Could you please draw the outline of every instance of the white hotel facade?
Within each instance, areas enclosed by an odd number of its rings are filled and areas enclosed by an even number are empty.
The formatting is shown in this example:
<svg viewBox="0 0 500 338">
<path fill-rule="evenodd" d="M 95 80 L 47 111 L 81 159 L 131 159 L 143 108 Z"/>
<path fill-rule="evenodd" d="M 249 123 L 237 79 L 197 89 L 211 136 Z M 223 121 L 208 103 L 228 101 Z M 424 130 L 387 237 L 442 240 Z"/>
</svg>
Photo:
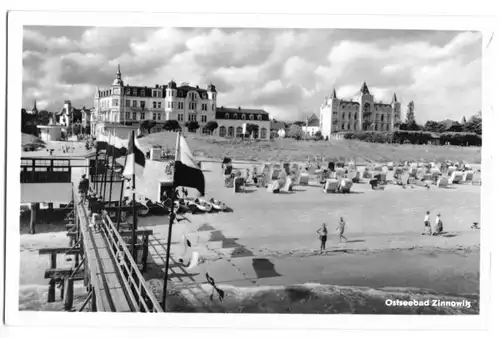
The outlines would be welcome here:
<svg viewBox="0 0 500 338">
<path fill-rule="evenodd" d="M 187 122 L 198 121 L 201 133 L 207 132 L 204 128 L 209 121 L 217 121 L 218 127 L 213 134 L 223 137 L 236 137 L 242 135 L 235 132 L 245 128 L 245 124 L 250 122 L 259 126 L 259 132 L 254 135 L 258 138 L 269 138 L 270 123 L 268 113 L 261 110 L 249 110 L 242 108 L 217 108 L 217 88 L 212 84 L 207 85 L 204 89 L 198 86 L 194 87 L 184 83 L 178 84 L 172 80 L 166 85 L 156 85 L 152 87 L 144 87 L 124 85 L 119 64 L 116 75 L 111 87 L 103 90 L 96 88 L 94 99 L 94 110 L 91 116 L 91 134 L 96 135 L 111 128 L 123 130 L 128 134 L 129 130 L 137 128 L 142 121 L 148 120 L 157 122 L 156 130 L 160 130 L 163 123 L 169 120 L 177 120 L 183 129 Z M 228 116 L 228 109 L 232 110 Z M 232 134 L 227 130 L 233 130 Z"/>
</svg>

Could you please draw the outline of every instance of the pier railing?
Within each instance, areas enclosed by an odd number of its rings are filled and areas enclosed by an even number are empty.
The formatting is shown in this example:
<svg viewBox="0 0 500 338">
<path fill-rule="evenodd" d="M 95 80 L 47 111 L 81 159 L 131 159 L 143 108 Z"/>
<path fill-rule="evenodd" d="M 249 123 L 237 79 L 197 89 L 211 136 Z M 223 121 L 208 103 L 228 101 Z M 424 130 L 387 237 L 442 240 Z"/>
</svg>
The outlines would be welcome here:
<svg viewBox="0 0 500 338">
<path fill-rule="evenodd" d="M 130 299 L 131 304 L 138 312 L 163 312 L 163 310 L 144 278 L 139 268 L 133 258 L 126 243 L 113 223 L 107 214 L 104 218 L 103 232 L 114 257 L 124 283 L 124 287 Z"/>
</svg>

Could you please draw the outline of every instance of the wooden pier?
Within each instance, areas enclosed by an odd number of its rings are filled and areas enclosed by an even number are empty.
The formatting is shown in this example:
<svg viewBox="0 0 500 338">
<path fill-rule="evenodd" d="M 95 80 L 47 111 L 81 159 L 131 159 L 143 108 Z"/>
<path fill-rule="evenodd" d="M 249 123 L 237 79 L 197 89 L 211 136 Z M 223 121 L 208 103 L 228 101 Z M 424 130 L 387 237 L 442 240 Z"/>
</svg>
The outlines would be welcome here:
<svg viewBox="0 0 500 338">
<path fill-rule="evenodd" d="M 118 231 L 116 223 L 106 214 L 100 231 L 91 230 L 91 215 L 86 203 L 81 205 L 78 194 L 73 192 L 74 210 L 68 220 L 67 228 L 70 246 L 63 248 L 47 248 L 39 250 L 40 255 L 50 255 L 50 268 L 45 271 L 45 278 L 49 280 L 49 289 L 48 302 L 54 302 L 56 285 L 60 286 L 65 311 L 119 312 L 163 312 L 162 308 L 141 273 L 147 269 L 148 247 L 151 230 L 136 231 L 137 239 L 136 244 L 138 255 L 137 262 L 133 260 L 130 251 L 131 246 L 130 242 L 131 232 L 128 224 L 123 224 L 122 230 Z M 74 281 L 83 281 L 88 293 L 83 305 L 78 309 L 73 308 L 74 286 Z M 74 263 L 71 268 L 57 268 L 57 255 L 72 255 Z"/>
</svg>

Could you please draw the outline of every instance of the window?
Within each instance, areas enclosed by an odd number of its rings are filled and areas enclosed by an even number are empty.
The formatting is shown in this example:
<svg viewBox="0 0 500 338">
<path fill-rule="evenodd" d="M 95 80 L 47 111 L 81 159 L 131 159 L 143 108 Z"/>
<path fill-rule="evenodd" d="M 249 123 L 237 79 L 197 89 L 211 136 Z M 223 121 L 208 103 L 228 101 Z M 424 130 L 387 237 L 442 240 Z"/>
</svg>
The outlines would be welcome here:
<svg viewBox="0 0 500 338">
<path fill-rule="evenodd" d="M 161 102 L 157 102 L 157 108 L 161 108 Z"/>
<path fill-rule="evenodd" d="M 225 119 L 229 119 L 230 117 L 229 113 L 227 113 L 224 115 Z"/>
<path fill-rule="evenodd" d="M 245 114 L 241 114 L 241 119 L 244 120 L 246 119 L 246 115 Z"/>
<path fill-rule="evenodd" d="M 364 111 L 365 113 L 369 113 L 370 111 L 370 107 L 369 103 L 366 103 L 364 106 Z"/>
<path fill-rule="evenodd" d="M 153 113 L 152 115 L 152 119 L 155 120 L 156 120 L 156 115 L 157 117 L 156 113 Z"/>
<path fill-rule="evenodd" d="M 185 119 L 183 117 L 185 116 L 182 114 L 178 114 L 177 117 L 178 122 L 179 121 L 183 121 Z"/>
<path fill-rule="evenodd" d="M 114 107 L 118 106 L 118 99 L 113 99 L 112 102 L 112 106 L 116 106 Z"/>
<path fill-rule="evenodd" d="M 262 120 L 262 116 L 261 115 L 257 115 L 257 120 Z"/>
<path fill-rule="evenodd" d="M 132 102 L 132 107 L 137 107 L 137 102 L 138 101 L 134 100 Z"/>
<path fill-rule="evenodd" d="M 230 126 L 231 127 L 228 127 L 227 135 L 230 137 L 234 137 L 234 127 Z"/>
<path fill-rule="evenodd" d="M 130 107 L 130 100 L 126 100 L 125 102 L 125 106 L 128 107 Z"/>
<path fill-rule="evenodd" d="M 140 93 L 141 96 L 145 96 L 145 91 L 143 88 Z"/>
<path fill-rule="evenodd" d="M 130 89 L 126 89 L 125 94 L 126 95 L 131 95 L 131 90 Z"/>
<path fill-rule="evenodd" d="M 384 115 L 381 115 L 381 120 L 383 123 L 384 119 Z"/>
<path fill-rule="evenodd" d="M 342 114 L 342 118 L 344 121 L 345 117 L 345 112 L 343 112 Z"/>
<path fill-rule="evenodd" d="M 236 130 L 236 137 L 241 137 L 243 133 L 243 131 L 242 127 L 237 127 Z"/>
<path fill-rule="evenodd" d="M 216 110 L 215 109 L 215 104 L 212 104 L 212 111 Z"/>
<path fill-rule="evenodd" d="M 134 89 L 133 91 L 133 95 L 136 96 L 137 96 L 137 89 Z"/>
<path fill-rule="evenodd" d="M 136 112 L 132 112 L 132 120 L 137 120 L 137 116 Z"/>
<path fill-rule="evenodd" d="M 189 109 L 191 110 L 195 110 L 196 108 L 196 103 L 194 102 L 190 102 L 189 105 Z"/>
<path fill-rule="evenodd" d="M 207 116 L 206 115 L 202 115 L 201 117 L 201 121 L 202 123 L 206 123 L 207 121 Z"/>
<path fill-rule="evenodd" d="M 249 116 L 250 121 L 251 120 L 255 119 L 254 118 L 254 117 L 251 113 Z"/>
<path fill-rule="evenodd" d="M 183 102 L 178 102 L 178 109 L 184 109 L 183 106 Z"/>
<path fill-rule="evenodd" d="M 188 117 L 188 121 L 196 121 L 196 115 L 194 114 L 189 114 Z"/>
<path fill-rule="evenodd" d="M 146 102 L 144 101 L 140 101 L 140 105 L 143 110 L 146 106 Z"/>
<path fill-rule="evenodd" d="M 141 113 L 140 114 L 140 119 L 143 120 L 145 119 L 145 113 L 143 112 Z"/>
<path fill-rule="evenodd" d="M 157 104 L 154 100 L 153 103 L 153 108 L 157 108 Z"/>
<path fill-rule="evenodd" d="M 125 115 L 125 120 L 130 120 L 130 112 L 126 112 Z"/>
<path fill-rule="evenodd" d="M 357 119 L 357 113 L 354 114 L 354 119 L 358 120 Z"/>
<path fill-rule="evenodd" d="M 219 127 L 219 136 L 221 137 L 225 137 L 226 135 L 226 128 L 224 126 L 220 126 L 222 127 Z"/>
<path fill-rule="evenodd" d="M 233 119 L 237 119 L 238 118 L 237 114 L 233 114 Z"/>
<path fill-rule="evenodd" d="M 207 104 L 202 104 L 201 110 L 203 111 L 207 111 Z"/>
<path fill-rule="evenodd" d="M 348 114 L 348 118 L 350 121 L 351 117 L 351 112 L 349 112 Z"/>
</svg>

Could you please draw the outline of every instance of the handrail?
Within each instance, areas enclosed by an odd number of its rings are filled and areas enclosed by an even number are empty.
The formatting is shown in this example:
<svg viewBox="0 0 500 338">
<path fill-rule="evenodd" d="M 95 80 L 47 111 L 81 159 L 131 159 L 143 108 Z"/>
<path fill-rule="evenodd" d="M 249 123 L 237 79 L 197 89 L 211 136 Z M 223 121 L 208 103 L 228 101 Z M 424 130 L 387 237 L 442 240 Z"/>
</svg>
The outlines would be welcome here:
<svg viewBox="0 0 500 338">
<path fill-rule="evenodd" d="M 115 259 L 117 253 L 121 252 L 123 256 L 120 260 L 124 263 L 118 265 L 123 266 L 125 271 L 120 269 L 124 276 L 128 286 L 133 289 L 131 293 L 132 298 L 139 304 L 139 310 L 142 312 L 163 312 L 163 310 L 155 296 L 149 287 L 127 247 L 127 245 L 107 214 L 104 218 L 106 221 L 104 222 L 105 236 L 111 245 Z"/>
</svg>

